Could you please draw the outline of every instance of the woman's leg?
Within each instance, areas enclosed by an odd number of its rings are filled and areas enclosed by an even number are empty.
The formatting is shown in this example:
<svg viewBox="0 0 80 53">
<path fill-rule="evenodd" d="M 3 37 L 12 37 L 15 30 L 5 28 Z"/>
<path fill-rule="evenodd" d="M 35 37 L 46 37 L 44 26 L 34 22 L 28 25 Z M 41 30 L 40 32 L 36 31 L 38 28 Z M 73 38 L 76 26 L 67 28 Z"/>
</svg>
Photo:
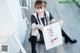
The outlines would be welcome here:
<svg viewBox="0 0 80 53">
<path fill-rule="evenodd" d="M 68 42 L 72 43 L 76 43 L 78 41 L 74 39 L 74 40 L 71 39 L 63 30 L 64 29 L 60 29 L 62 30 L 62 36 L 65 38 L 65 43 L 69 43 Z"/>
<path fill-rule="evenodd" d="M 35 36 L 31 36 L 30 40 L 32 49 L 32 53 L 37 53 L 36 50 L 36 43 L 37 37 Z"/>
</svg>

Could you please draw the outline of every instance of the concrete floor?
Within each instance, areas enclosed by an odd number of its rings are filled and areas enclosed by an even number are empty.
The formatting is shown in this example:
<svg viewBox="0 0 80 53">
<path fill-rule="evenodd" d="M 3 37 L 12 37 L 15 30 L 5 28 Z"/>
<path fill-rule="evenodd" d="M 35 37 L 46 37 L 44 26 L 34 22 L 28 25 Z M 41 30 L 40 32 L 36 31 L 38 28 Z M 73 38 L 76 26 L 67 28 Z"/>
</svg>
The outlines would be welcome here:
<svg viewBox="0 0 80 53">
<path fill-rule="evenodd" d="M 61 19 L 65 22 L 64 23 L 62 27 L 64 30 L 68 35 L 69 36 L 73 39 L 77 39 L 79 41 L 75 44 L 69 44 L 71 43 L 65 44 L 65 43 L 62 45 L 49 50 L 47 50 L 45 49 L 45 45 L 41 45 L 37 44 L 36 47 L 37 53 L 80 53 L 80 23 L 79 25 L 80 21 L 80 9 L 74 4 L 62 4 L 58 2 L 62 0 L 45 0 L 48 2 L 47 6 L 47 10 L 50 11 L 54 18 L 58 20 Z M 31 28 L 31 24 L 29 24 L 28 27 L 28 31 L 27 31 L 24 43 L 24 47 L 27 52 L 27 53 L 31 53 L 31 46 L 29 41 L 28 40 L 29 36 L 30 37 Z M 27 10 L 28 14 L 27 12 L 27 16 L 28 18 L 30 23 L 30 16 L 34 11 L 33 7 L 32 8 Z M 32 6 L 33 6 L 33 2 L 32 1 Z"/>
</svg>

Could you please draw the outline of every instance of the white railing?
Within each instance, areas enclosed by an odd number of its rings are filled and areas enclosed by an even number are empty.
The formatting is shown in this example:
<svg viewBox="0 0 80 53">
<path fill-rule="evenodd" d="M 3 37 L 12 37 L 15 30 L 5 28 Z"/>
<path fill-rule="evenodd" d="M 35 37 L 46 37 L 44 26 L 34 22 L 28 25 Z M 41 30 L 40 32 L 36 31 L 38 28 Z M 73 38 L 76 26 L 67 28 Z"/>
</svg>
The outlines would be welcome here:
<svg viewBox="0 0 80 53">
<path fill-rule="evenodd" d="M 31 2 L 33 1 L 29 0 L 20 0 L 21 7 L 22 13 L 23 18 L 25 27 L 26 27 L 26 32 L 27 30 L 27 24 L 29 24 L 29 22 L 27 16 L 24 16 L 28 14 L 24 13 L 26 12 L 24 11 L 30 9 L 31 7 Z M 25 9 L 25 10 L 24 10 L 24 9 Z"/>
<path fill-rule="evenodd" d="M 28 9 L 31 8 L 31 2 L 33 1 L 29 0 L 20 0 L 21 7 L 24 8 Z M 21 6 L 24 4 L 25 4 L 25 6 Z"/>
<path fill-rule="evenodd" d="M 20 48 L 22 53 L 27 53 L 24 48 L 19 39 L 16 35 L 16 31 L 15 33 L 6 34 L 4 35 L 0 35 L 0 42 L 3 42 L 1 43 L 5 42 L 6 42 L 6 41 L 8 38 L 9 37 L 13 37 L 16 43 L 19 47 Z M 6 40 L 4 41 L 2 40 Z"/>
</svg>

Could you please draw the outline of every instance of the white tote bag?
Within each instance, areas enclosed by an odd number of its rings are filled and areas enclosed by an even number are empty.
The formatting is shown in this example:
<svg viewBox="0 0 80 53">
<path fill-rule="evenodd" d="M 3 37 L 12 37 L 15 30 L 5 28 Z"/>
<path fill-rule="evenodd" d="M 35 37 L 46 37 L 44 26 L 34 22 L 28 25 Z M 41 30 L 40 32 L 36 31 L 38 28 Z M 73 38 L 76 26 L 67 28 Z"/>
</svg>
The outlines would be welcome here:
<svg viewBox="0 0 80 53">
<path fill-rule="evenodd" d="M 44 27 L 43 32 L 44 39 L 46 48 L 46 50 L 56 47 L 62 44 L 63 44 L 62 36 L 61 31 L 61 27 L 60 22 L 55 22 L 57 23 L 54 23 Z"/>
</svg>

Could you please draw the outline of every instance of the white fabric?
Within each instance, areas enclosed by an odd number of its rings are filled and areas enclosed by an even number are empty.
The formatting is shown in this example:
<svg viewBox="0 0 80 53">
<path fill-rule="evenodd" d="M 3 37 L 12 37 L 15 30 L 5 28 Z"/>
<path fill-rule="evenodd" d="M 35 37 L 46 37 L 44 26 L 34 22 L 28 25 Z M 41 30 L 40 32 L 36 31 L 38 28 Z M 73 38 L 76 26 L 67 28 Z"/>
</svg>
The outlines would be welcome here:
<svg viewBox="0 0 80 53">
<path fill-rule="evenodd" d="M 61 31 L 61 27 L 60 22 L 56 22 L 54 23 L 44 27 L 43 32 L 44 41 L 45 41 L 46 50 L 59 46 L 59 45 L 63 44 L 62 36 Z"/>
</svg>

